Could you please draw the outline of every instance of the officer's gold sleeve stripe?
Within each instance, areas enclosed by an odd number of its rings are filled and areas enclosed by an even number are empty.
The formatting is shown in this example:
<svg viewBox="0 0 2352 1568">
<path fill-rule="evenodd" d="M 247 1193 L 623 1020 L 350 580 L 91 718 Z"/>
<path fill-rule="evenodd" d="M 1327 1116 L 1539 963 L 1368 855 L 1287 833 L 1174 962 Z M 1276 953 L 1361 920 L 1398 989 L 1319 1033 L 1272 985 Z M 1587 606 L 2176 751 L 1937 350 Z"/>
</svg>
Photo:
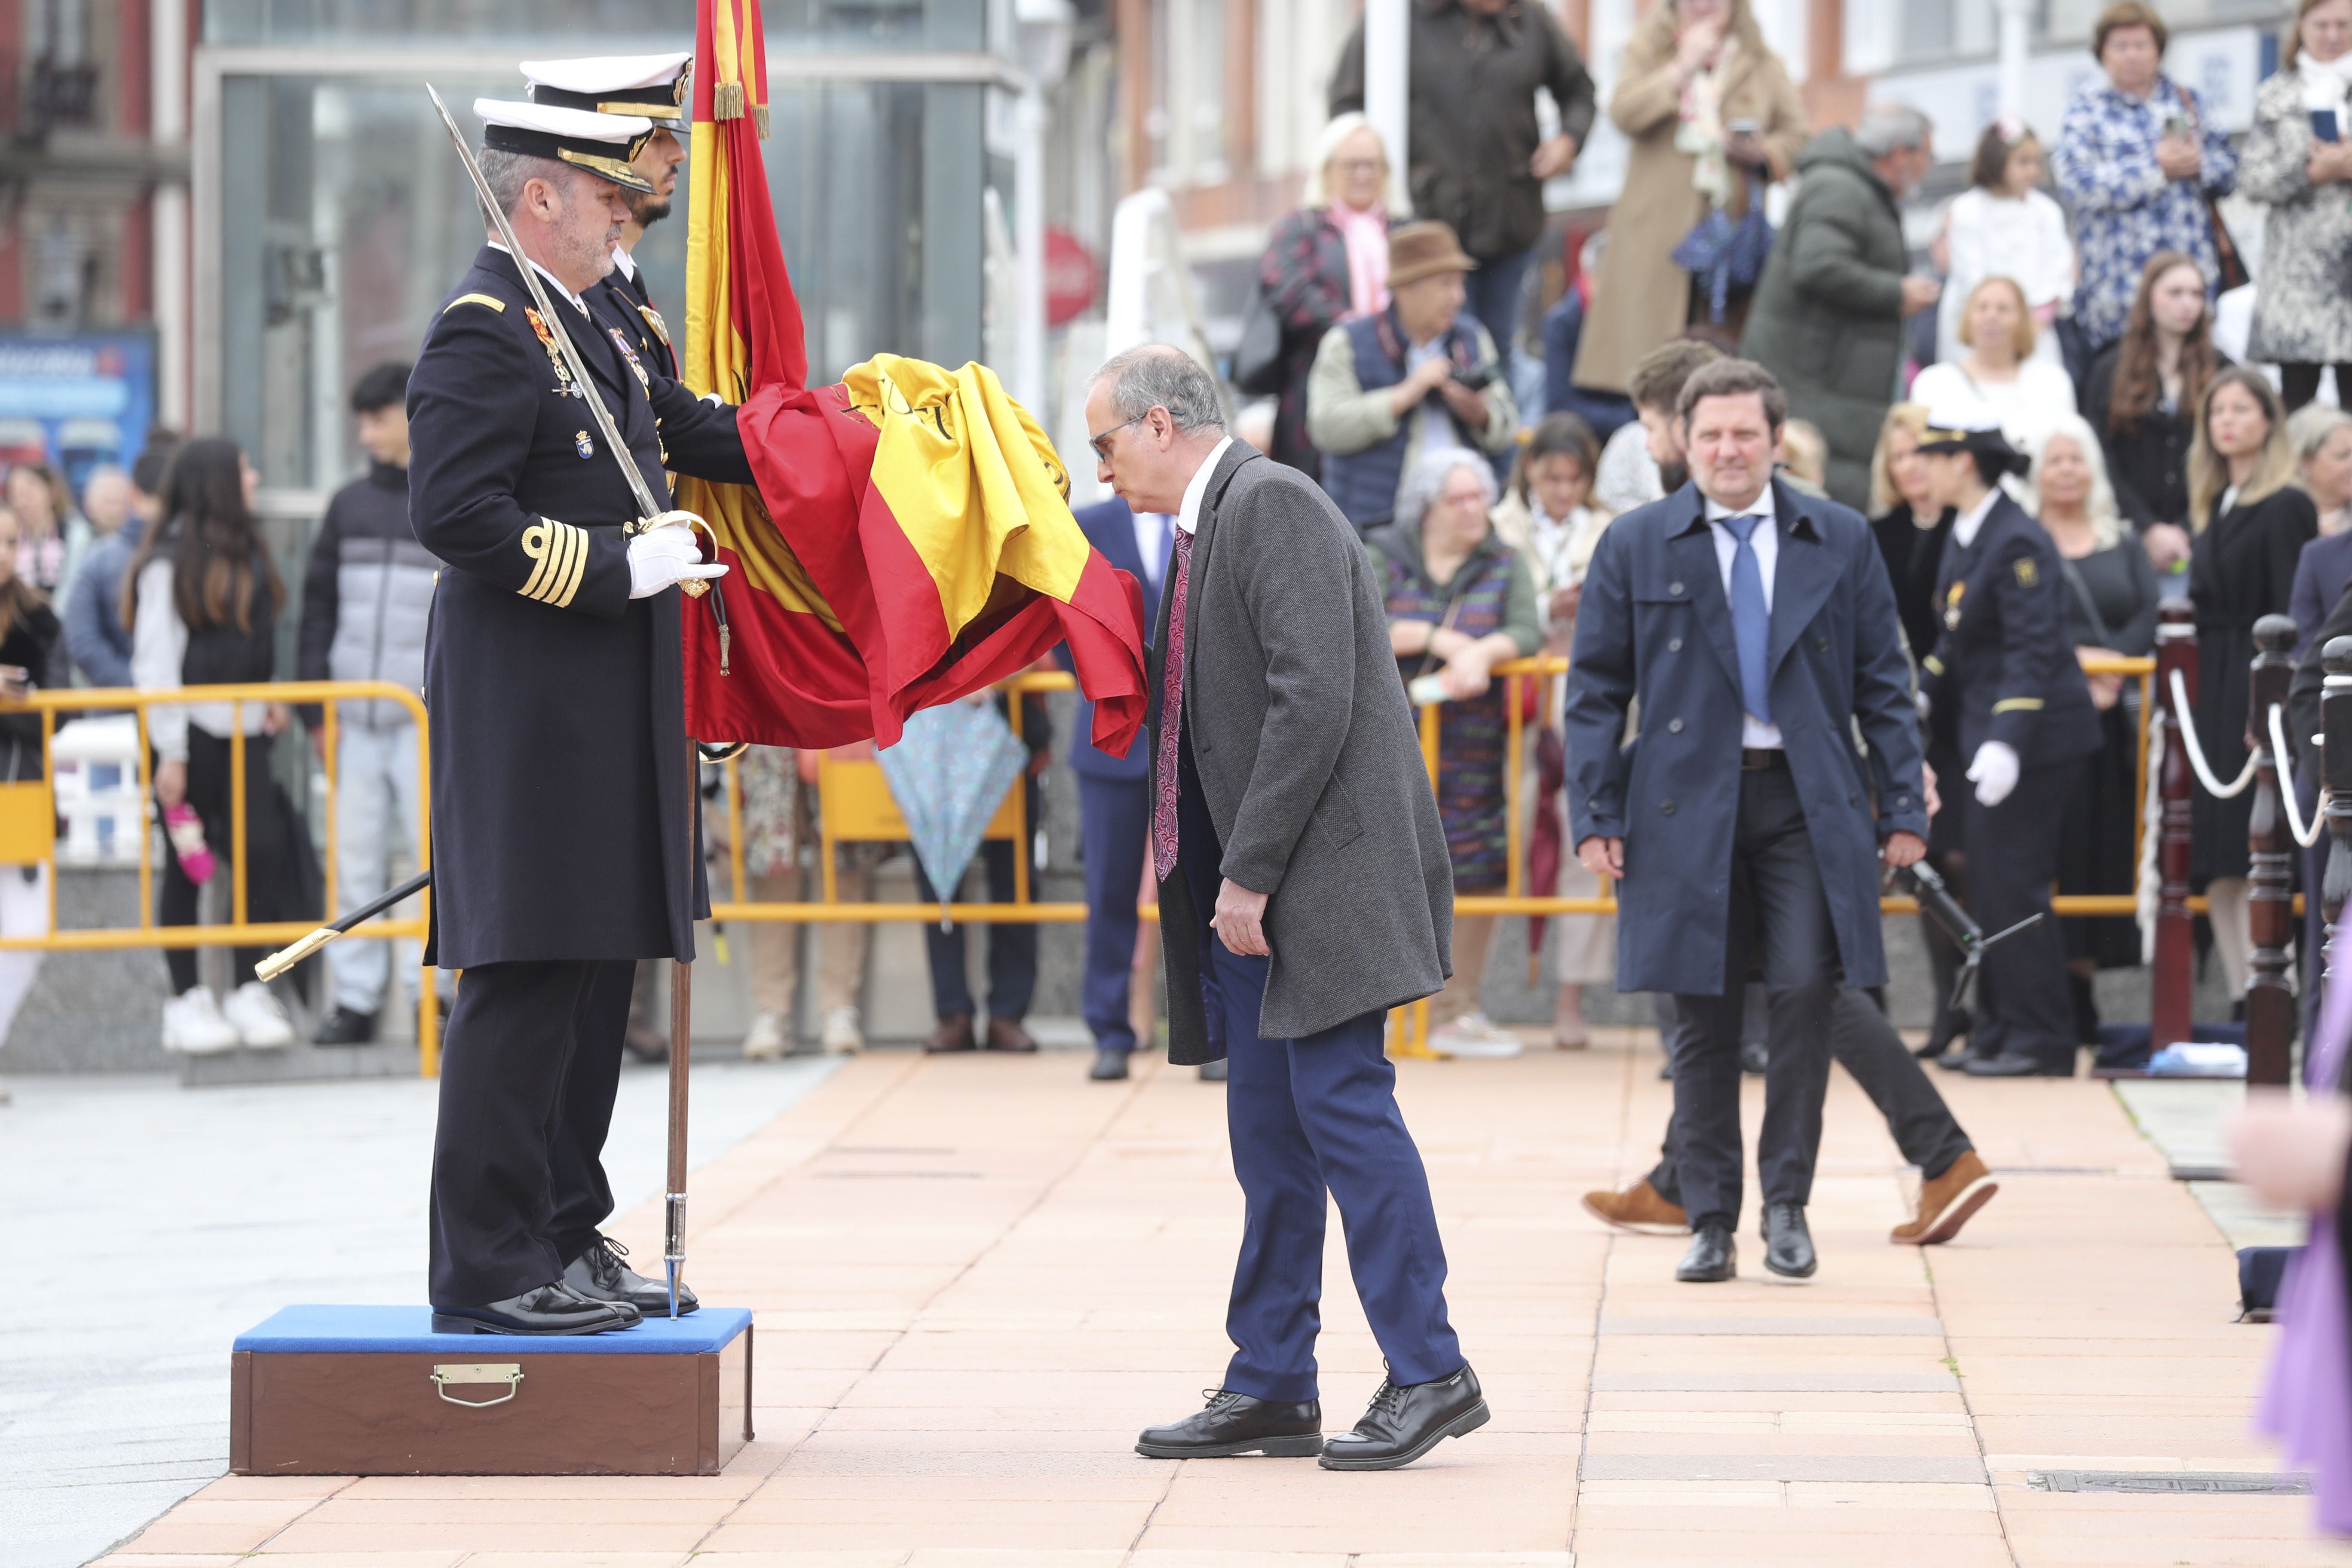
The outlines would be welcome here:
<svg viewBox="0 0 2352 1568">
<path fill-rule="evenodd" d="M 1992 711 L 1996 713 L 2010 711 L 2038 711 L 2044 708 L 2044 700 L 2034 698 L 2011 698 L 1997 700 L 1993 706 Z"/>
<path fill-rule="evenodd" d="M 471 303 L 486 306 L 500 313 L 507 308 L 503 300 L 483 293 L 475 292 L 460 296 L 445 308 L 444 314 L 460 305 Z"/>
<path fill-rule="evenodd" d="M 536 598 L 540 596 L 541 584 L 548 574 L 549 546 L 553 524 L 543 521 L 528 526 L 521 534 L 520 544 L 525 554 L 534 562 L 534 569 L 520 591 L 523 596 Z"/>
<path fill-rule="evenodd" d="M 550 602 L 560 607 L 569 607 L 582 582 L 589 552 L 588 537 L 583 530 L 566 526 L 565 530 L 569 549 L 567 563 L 558 588 Z"/>
<path fill-rule="evenodd" d="M 1923 659 L 1922 663 L 1930 672 L 1939 676 L 1946 671 L 1941 660 L 1930 654 Z"/>
</svg>

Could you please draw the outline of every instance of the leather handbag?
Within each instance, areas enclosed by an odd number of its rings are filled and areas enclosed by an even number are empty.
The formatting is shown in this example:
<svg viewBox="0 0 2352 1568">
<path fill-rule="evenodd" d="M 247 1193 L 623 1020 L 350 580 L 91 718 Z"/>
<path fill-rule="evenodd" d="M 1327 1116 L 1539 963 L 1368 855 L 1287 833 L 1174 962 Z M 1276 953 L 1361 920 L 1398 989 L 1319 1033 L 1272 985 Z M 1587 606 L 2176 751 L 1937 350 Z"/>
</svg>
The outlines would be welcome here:
<svg viewBox="0 0 2352 1568">
<path fill-rule="evenodd" d="M 1235 390 L 1252 396 L 1274 395 L 1282 392 L 1283 341 L 1282 324 L 1261 279 L 1255 279 L 1244 312 L 1242 336 L 1233 354 L 1229 380 Z"/>
<path fill-rule="evenodd" d="M 2216 292 L 2221 293 L 2243 287 L 2252 281 L 2251 272 L 2221 213 L 2217 198 L 2208 193 L 2203 199 L 2210 227 L 2216 262 Z"/>
</svg>

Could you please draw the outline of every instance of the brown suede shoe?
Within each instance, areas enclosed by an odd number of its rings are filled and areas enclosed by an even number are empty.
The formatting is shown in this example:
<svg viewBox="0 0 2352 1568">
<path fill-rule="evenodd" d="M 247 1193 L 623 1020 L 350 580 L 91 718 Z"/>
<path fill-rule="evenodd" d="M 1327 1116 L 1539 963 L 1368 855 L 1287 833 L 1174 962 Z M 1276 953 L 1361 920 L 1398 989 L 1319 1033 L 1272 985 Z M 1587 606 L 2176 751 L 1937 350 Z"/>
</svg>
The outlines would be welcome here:
<svg viewBox="0 0 2352 1568">
<path fill-rule="evenodd" d="M 992 1051 L 1013 1053 L 1034 1053 L 1040 1047 L 1017 1019 L 992 1017 L 987 1026 L 984 1048 Z"/>
<path fill-rule="evenodd" d="M 1682 1235 L 1690 1230 L 1685 1209 L 1664 1200 L 1645 1177 L 1622 1194 L 1606 1190 L 1586 1193 L 1581 1203 L 1586 1211 L 1613 1227 L 1641 1234 Z"/>
<path fill-rule="evenodd" d="M 938 1026 L 923 1042 L 923 1049 L 928 1055 L 977 1050 L 978 1043 L 974 1034 L 972 1016 L 969 1013 L 955 1013 L 940 1019 Z"/>
<path fill-rule="evenodd" d="M 1923 1182 L 1916 1218 L 1892 1230 L 1891 1243 L 1923 1246 L 1945 1243 L 1956 1237 L 1968 1220 L 1998 1193 L 1998 1184 L 1974 1150 L 1961 1154 L 1940 1176 Z"/>
</svg>

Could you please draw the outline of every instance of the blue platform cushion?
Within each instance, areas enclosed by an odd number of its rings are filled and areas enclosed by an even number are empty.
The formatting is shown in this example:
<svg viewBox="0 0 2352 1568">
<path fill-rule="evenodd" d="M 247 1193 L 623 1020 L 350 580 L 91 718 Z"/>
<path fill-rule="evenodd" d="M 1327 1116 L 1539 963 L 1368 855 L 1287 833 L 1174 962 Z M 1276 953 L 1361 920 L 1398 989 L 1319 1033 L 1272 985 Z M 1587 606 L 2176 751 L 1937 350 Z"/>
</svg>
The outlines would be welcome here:
<svg viewBox="0 0 2352 1568">
<path fill-rule="evenodd" d="M 286 1307 L 235 1340 L 234 1351 L 271 1353 L 418 1352 L 480 1357 L 492 1348 L 519 1353 L 644 1354 L 690 1354 L 720 1351 L 751 1325 L 749 1310 L 706 1307 L 684 1318 L 650 1317 L 631 1329 L 588 1335 L 499 1336 L 433 1332 L 431 1309 L 425 1306 L 338 1305 L 312 1304 Z"/>
</svg>

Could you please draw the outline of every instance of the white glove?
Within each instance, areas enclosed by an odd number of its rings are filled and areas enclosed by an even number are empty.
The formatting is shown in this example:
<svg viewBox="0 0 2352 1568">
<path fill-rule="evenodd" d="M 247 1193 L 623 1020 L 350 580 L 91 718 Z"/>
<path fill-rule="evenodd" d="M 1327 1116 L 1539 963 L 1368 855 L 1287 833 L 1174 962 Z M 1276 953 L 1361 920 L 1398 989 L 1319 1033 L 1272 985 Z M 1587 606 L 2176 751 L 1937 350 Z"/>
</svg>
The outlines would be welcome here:
<svg viewBox="0 0 2352 1568">
<path fill-rule="evenodd" d="M 1979 804 L 1988 807 L 1997 806 L 2011 794 L 2020 777 L 2021 764 L 2017 752 L 2007 743 L 1989 740 L 1980 745 L 1965 776 L 1976 784 L 1975 795 Z"/>
<path fill-rule="evenodd" d="M 715 579 L 725 575 L 730 568 L 721 563 L 703 563 L 693 527 L 665 522 L 632 538 L 627 550 L 632 585 L 630 598 L 646 598 L 683 581 Z M 692 514 L 667 513 L 664 518 L 687 518 Z"/>
</svg>

